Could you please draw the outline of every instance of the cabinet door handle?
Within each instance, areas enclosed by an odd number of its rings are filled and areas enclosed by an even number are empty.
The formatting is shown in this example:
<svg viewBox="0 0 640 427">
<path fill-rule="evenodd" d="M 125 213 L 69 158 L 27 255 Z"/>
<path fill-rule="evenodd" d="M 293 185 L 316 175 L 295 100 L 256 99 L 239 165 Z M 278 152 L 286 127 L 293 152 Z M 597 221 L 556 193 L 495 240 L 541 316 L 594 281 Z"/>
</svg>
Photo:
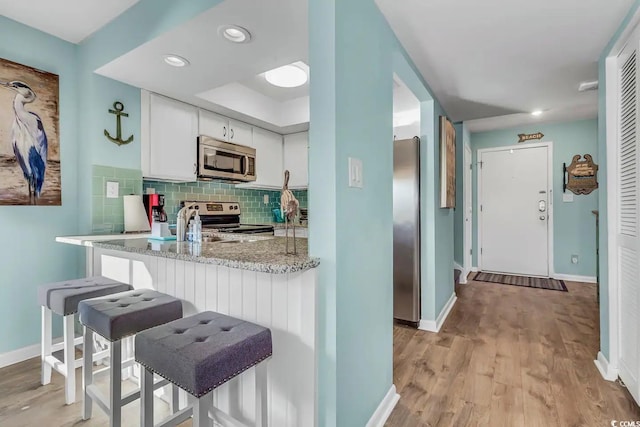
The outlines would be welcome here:
<svg viewBox="0 0 640 427">
<path fill-rule="evenodd" d="M 234 129 L 230 128 L 230 138 L 233 139 L 234 137 Z"/>
<path fill-rule="evenodd" d="M 226 137 L 227 135 L 227 130 L 226 126 L 223 126 L 223 136 Z"/>
<path fill-rule="evenodd" d="M 197 175 L 198 172 L 197 167 L 197 163 L 194 163 L 194 175 Z"/>
</svg>

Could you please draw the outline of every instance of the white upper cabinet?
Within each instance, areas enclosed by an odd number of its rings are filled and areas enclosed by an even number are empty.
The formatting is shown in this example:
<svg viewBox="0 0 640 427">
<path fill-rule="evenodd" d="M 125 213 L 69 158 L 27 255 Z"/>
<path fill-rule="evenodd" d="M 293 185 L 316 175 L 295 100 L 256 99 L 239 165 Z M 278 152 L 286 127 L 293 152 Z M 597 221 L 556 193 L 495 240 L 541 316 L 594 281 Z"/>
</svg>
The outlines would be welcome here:
<svg viewBox="0 0 640 427">
<path fill-rule="evenodd" d="M 177 181 L 196 181 L 197 138 L 198 132 L 198 109 L 193 106 L 154 94 L 142 90 L 142 115 L 141 130 L 142 164 L 143 177 L 147 178 Z"/>
<path fill-rule="evenodd" d="M 204 110 L 199 110 L 199 134 L 209 136 L 222 141 L 227 141 L 230 133 L 229 128 L 229 119 L 211 112 Z"/>
<path fill-rule="evenodd" d="M 209 136 L 222 141 L 235 143 L 242 145 L 251 145 L 252 135 L 252 128 L 250 125 L 224 117 L 206 110 L 199 110 L 199 134 Z"/>
<path fill-rule="evenodd" d="M 308 188 L 308 151 L 309 145 L 308 132 L 293 134 L 284 136 L 284 169 L 290 171 L 290 177 L 289 188 L 294 189 L 304 189 Z"/>
<path fill-rule="evenodd" d="M 283 173 L 282 136 L 278 134 L 259 128 L 253 128 L 253 136 L 251 144 L 242 143 L 245 145 L 249 145 L 256 149 L 256 166 L 257 178 L 255 182 L 237 185 L 238 187 L 245 188 L 271 188 L 273 189 L 282 188 L 283 182 Z"/>
<path fill-rule="evenodd" d="M 252 138 L 252 127 L 244 123 L 232 120 L 229 120 L 229 137 L 228 141 L 236 144 L 245 145 L 251 146 Z"/>
</svg>

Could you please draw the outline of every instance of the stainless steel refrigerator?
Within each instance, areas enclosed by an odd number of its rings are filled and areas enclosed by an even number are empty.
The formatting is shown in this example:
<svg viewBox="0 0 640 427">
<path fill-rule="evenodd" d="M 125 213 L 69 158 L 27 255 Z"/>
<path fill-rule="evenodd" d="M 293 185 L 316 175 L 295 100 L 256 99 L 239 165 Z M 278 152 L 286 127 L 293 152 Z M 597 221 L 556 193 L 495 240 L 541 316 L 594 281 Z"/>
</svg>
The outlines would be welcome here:
<svg viewBox="0 0 640 427">
<path fill-rule="evenodd" d="M 394 215 L 393 248 L 394 306 L 394 318 L 400 322 L 417 326 L 420 319 L 420 154 L 420 140 L 417 136 L 412 139 L 394 141 L 393 215 Z"/>
</svg>

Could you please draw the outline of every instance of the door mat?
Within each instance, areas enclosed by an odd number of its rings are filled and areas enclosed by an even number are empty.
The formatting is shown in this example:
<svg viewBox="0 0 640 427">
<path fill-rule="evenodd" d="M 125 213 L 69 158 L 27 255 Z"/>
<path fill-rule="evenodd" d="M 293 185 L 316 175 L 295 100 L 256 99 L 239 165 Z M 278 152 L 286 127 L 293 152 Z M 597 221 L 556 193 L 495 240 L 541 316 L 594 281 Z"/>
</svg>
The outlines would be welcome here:
<svg viewBox="0 0 640 427">
<path fill-rule="evenodd" d="M 475 275 L 474 280 L 477 281 L 501 284 L 535 288 L 568 292 L 567 288 L 564 282 L 565 281 L 553 279 L 519 276 L 500 274 L 479 272 Z"/>
</svg>

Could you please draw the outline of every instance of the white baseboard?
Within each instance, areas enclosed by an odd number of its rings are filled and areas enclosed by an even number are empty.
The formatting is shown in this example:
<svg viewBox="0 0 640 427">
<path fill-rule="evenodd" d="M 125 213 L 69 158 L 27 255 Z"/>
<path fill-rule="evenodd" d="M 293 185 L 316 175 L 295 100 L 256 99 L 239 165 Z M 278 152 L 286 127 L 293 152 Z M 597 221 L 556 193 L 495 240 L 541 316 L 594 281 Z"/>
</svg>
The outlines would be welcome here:
<svg viewBox="0 0 640 427">
<path fill-rule="evenodd" d="M 594 276 L 585 276 L 573 275 L 561 274 L 555 273 L 557 274 L 553 274 L 553 278 L 560 280 L 570 281 L 572 282 L 593 283 L 597 283 L 597 278 Z"/>
<path fill-rule="evenodd" d="M 11 365 L 25 361 L 35 357 L 40 357 L 41 353 L 41 344 L 40 343 L 25 347 L 8 352 L 0 354 L 0 368 L 6 367 Z M 52 344 L 55 345 L 59 344 L 63 342 L 63 338 L 60 337 L 53 340 Z"/>
<path fill-rule="evenodd" d="M 454 261 L 454 269 L 462 271 L 461 272 L 460 278 L 459 280 L 459 284 L 467 284 L 467 277 L 469 272 L 459 264 L 458 263 Z"/>
<path fill-rule="evenodd" d="M 457 296 L 454 292 L 445 306 L 440 313 L 435 321 L 431 320 L 427 320 L 421 319 L 418 327 L 419 329 L 435 333 L 439 332 L 447 317 L 455 304 L 457 300 Z"/>
<path fill-rule="evenodd" d="M 400 394 L 397 394 L 395 385 L 392 384 L 391 388 L 389 390 L 367 423 L 365 427 L 383 427 L 388 418 L 391 414 L 393 410 L 400 398 Z"/>
<path fill-rule="evenodd" d="M 608 381 L 615 381 L 618 377 L 618 373 L 616 368 L 611 365 L 602 352 L 599 352 L 597 358 L 594 362 L 598 370 L 604 379 Z"/>
<path fill-rule="evenodd" d="M 477 266 L 473 266 L 470 271 L 471 272 L 478 272 L 480 271 L 478 267 Z"/>
</svg>

